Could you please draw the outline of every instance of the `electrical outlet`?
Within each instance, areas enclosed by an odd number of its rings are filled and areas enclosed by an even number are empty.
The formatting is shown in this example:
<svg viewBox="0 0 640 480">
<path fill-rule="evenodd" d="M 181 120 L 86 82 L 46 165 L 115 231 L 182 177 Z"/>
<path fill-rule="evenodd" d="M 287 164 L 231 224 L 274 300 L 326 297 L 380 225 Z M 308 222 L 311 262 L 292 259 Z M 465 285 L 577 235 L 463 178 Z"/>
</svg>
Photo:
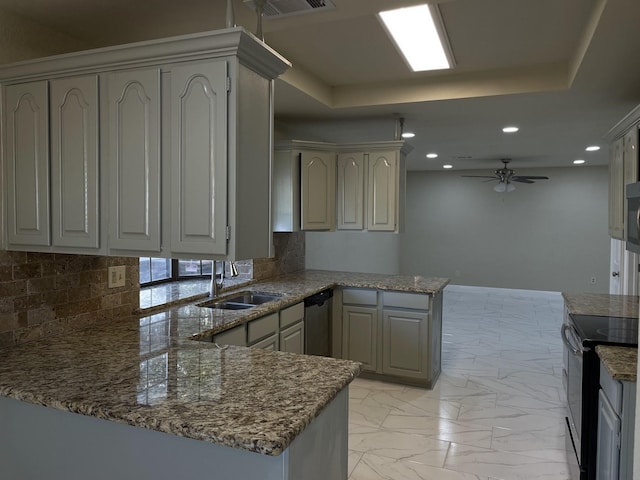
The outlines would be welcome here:
<svg viewBox="0 0 640 480">
<path fill-rule="evenodd" d="M 126 266 L 115 266 L 108 268 L 108 288 L 125 287 L 126 271 Z"/>
<path fill-rule="evenodd" d="M 592 284 L 596 284 L 596 277 L 594 276 L 593 275 L 590 279 L 590 283 Z"/>
</svg>

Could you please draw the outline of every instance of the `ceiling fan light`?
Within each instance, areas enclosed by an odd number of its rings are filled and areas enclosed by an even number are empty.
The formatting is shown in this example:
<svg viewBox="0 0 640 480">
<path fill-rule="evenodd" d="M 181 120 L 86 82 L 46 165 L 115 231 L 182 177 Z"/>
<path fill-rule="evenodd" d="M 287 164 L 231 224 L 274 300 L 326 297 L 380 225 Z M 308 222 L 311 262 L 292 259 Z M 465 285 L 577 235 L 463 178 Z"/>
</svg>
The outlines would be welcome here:
<svg viewBox="0 0 640 480">
<path fill-rule="evenodd" d="M 508 185 L 507 183 L 506 190 L 507 192 L 511 192 L 515 190 L 516 189 L 515 186 L 510 183 Z"/>
<path fill-rule="evenodd" d="M 496 185 L 494 187 L 494 191 L 501 193 L 505 192 L 507 189 L 507 187 L 505 183 L 501 181 Z"/>
</svg>

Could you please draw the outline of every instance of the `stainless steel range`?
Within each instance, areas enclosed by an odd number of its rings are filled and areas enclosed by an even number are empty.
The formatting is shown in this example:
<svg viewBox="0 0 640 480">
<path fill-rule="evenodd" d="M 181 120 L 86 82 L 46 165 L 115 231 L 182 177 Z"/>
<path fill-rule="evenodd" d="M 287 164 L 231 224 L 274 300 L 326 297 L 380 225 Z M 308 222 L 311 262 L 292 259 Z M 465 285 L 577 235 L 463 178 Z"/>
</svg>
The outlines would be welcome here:
<svg viewBox="0 0 640 480">
<path fill-rule="evenodd" d="M 570 464 L 572 480 L 595 480 L 596 474 L 599 372 L 599 361 L 594 348 L 599 344 L 638 347 L 638 318 L 629 318 L 571 314 L 565 318 L 561 333 L 565 347 L 564 358 L 564 378 L 567 395 L 568 414 L 566 418 L 567 436 L 566 434 L 567 456 Z"/>
</svg>

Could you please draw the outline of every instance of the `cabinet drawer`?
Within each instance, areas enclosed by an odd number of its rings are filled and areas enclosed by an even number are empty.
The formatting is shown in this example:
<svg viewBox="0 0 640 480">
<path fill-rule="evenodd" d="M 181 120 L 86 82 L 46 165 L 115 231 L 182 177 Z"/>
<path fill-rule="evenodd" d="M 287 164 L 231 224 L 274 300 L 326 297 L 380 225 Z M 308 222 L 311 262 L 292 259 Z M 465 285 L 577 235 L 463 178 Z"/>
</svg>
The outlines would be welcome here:
<svg viewBox="0 0 640 480">
<path fill-rule="evenodd" d="M 212 341 L 220 345 L 231 345 L 246 346 L 246 332 L 245 325 L 241 325 L 225 331 L 215 335 Z"/>
<path fill-rule="evenodd" d="M 284 309 L 280 311 L 280 327 L 281 329 L 293 324 L 304 319 L 304 303 L 300 301 L 300 303 Z"/>
<path fill-rule="evenodd" d="M 394 307 L 411 309 L 428 310 L 429 308 L 429 294 L 422 294 L 406 293 L 385 291 L 383 294 L 383 305 L 386 307 Z"/>
<path fill-rule="evenodd" d="M 600 364 L 600 385 L 610 403 L 617 415 L 621 415 L 622 407 L 622 383 L 612 378 L 606 369 L 602 362 Z"/>
<path fill-rule="evenodd" d="M 250 345 L 263 338 L 275 334 L 278 330 L 278 320 L 279 316 L 277 312 L 249 322 L 248 327 L 248 344 Z"/>
<path fill-rule="evenodd" d="M 343 289 L 343 304 L 373 305 L 377 305 L 377 290 L 353 289 Z"/>
</svg>

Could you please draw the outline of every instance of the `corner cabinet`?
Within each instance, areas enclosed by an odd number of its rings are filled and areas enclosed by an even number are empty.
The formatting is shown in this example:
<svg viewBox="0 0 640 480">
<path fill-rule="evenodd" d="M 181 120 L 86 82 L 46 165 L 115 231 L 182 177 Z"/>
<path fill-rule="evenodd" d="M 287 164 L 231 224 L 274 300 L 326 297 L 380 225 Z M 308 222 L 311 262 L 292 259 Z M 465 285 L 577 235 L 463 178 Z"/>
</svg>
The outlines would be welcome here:
<svg viewBox="0 0 640 480">
<path fill-rule="evenodd" d="M 405 201 L 406 179 L 405 158 L 411 148 L 400 141 L 360 144 L 338 145 L 337 211 L 338 215 L 337 226 L 338 230 L 359 230 L 397 232 L 403 231 Z"/>
<path fill-rule="evenodd" d="M 335 146 L 327 143 L 294 141 L 276 146 L 274 157 L 273 182 L 273 230 L 277 232 L 306 231 L 324 231 L 335 230 L 336 161 Z"/>
<path fill-rule="evenodd" d="M 364 376 L 432 388 L 436 382 L 441 370 L 442 316 L 442 295 L 345 288 L 342 292 L 342 358 L 362 362 Z"/>
<path fill-rule="evenodd" d="M 10 249 L 40 251 L 185 258 L 241 259 L 270 256 L 271 246 L 270 181 L 273 126 L 273 80 L 291 65 L 283 58 L 241 27 L 57 56 L 0 67 L 0 80 L 3 90 L 3 199 L 6 218 L 4 245 Z"/>
</svg>

